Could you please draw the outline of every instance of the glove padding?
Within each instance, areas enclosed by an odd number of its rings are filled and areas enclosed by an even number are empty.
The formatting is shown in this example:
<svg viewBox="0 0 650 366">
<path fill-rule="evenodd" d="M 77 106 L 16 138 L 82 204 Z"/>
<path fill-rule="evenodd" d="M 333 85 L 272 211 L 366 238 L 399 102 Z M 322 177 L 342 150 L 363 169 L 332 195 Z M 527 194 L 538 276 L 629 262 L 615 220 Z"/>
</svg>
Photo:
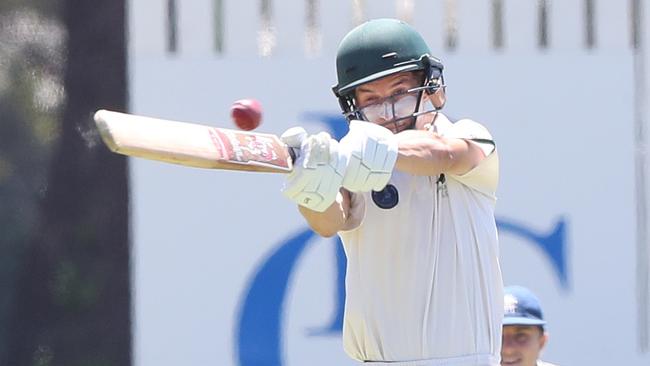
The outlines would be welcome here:
<svg viewBox="0 0 650 366">
<path fill-rule="evenodd" d="M 294 171 L 288 176 L 282 191 L 284 195 L 297 204 L 318 212 L 323 212 L 336 200 L 337 194 L 341 186 L 347 165 L 348 157 L 340 151 L 338 142 L 325 132 L 314 135 L 308 136 L 305 130 L 299 127 L 295 127 L 286 131 L 280 138 L 292 148 L 300 148 L 299 155 L 294 164 Z"/>
<path fill-rule="evenodd" d="M 342 185 L 351 192 L 357 192 L 380 191 L 385 187 L 390 179 L 398 154 L 398 145 L 396 136 L 385 127 L 369 122 L 355 120 L 350 122 L 350 129 L 347 135 L 341 139 L 340 146 L 350 157 Z"/>
</svg>

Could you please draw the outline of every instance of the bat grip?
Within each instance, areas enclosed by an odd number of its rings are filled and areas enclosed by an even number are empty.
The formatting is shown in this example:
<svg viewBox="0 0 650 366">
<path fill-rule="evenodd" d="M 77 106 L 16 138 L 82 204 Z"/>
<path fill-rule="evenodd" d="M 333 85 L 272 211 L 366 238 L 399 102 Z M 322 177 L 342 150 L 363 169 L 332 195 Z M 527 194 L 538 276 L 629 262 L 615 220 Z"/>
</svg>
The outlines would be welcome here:
<svg viewBox="0 0 650 366">
<path fill-rule="evenodd" d="M 298 156 L 295 148 L 289 147 L 288 150 L 292 163 L 296 163 L 295 162 Z"/>
</svg>

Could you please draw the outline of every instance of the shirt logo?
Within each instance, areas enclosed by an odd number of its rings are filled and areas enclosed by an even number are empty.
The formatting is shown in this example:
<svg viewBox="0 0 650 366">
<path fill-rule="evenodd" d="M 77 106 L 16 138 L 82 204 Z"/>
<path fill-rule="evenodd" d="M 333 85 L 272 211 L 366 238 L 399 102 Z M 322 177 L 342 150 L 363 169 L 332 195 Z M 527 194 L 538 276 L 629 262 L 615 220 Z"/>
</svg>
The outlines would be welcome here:
<svg viewBox="0 0 650 366">
<path fill-rule="evenodd" d="M 383 190 L 379 191 L 372 191 L 371 196 L 374 203 L 379 207 L 383 209 L 390 209 L 396 206 L 399 200 L 399 196 L 397 188 L 393 184 L 388 184 Z"/>
</svg>

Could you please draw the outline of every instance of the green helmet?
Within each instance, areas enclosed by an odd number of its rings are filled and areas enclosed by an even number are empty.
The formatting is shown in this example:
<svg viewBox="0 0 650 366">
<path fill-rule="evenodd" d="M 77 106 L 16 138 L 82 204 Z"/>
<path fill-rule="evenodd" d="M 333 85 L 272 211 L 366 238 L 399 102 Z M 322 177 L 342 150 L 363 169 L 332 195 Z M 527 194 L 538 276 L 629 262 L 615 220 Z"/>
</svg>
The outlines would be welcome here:
<svg viewBox="0 0 650 366">
<path fill-rule="evenodd" d="M 338 82 L 332 89 L 340 103 L 344 113 L 349 116 L 354 114 L 354 89 L 361 85 L 396 73 L 408 71 L 424 70 L 426 76 L 425 85 L 431 81 L 441 79 L 443 66 L 439 60 L 431 56 L 429 48 L 419 33 L 405 22 L 395 19 L 376 19 L 361 24 L 348 33 L 341 42 L 337 52 L 336 65 Z"/>
</svg>

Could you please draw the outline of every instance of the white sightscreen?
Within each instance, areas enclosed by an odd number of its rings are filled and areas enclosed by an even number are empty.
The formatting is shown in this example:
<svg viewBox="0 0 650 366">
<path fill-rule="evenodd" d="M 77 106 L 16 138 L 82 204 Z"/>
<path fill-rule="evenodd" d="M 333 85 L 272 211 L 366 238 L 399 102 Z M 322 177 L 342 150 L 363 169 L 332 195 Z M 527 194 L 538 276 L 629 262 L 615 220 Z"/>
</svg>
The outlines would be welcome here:
<svg viewBox="0 0 650 366">
<path fill-rule="evenodd" d="M 494 1 L 490 2 L 422 1 L 172 1 L 132 0 L 130 6 L 130 112 L 232 128 L 227 111 L 234 100 L 251 96 L 261 101 L 265 114 L 260 131 L 278 133 L 298 123 L 312 132 L 326 129 L 335 134 L 342 132 L 338 106 L 329 88 L 335 83 L 334 60 L 337 43 L 359 18 L 401 15 L 411 20 L 444 63 L 449 99 L 445 112 L 453 118 L 469 117 L 484 123 L 494 135 L 502 158 L 498 208 L 504 282 L 529 286 L 542 300 L 551 337 L 544 358 L 560 364 L 648 365 L 650 355 L 639 350 L 644 341 L 638 299 L 637 199 L 635 180 L 635 91 L 642 76 L 634 67 L 634 50 L 630 45 L 629 2 L 600 1 L 593 12 L 585 12 L 585 1 Z M 136 365 L 253 365 L 255 357 L 277 360 L 283 365 L 353 365 L 343 352 L 337 326 L 342 298 L 338 291 L 337 242 L 311 236 L 295 207 L 281 196 L 282 175 L 202 170 L 132 159 L 134 331 Z"/>
</svg>

